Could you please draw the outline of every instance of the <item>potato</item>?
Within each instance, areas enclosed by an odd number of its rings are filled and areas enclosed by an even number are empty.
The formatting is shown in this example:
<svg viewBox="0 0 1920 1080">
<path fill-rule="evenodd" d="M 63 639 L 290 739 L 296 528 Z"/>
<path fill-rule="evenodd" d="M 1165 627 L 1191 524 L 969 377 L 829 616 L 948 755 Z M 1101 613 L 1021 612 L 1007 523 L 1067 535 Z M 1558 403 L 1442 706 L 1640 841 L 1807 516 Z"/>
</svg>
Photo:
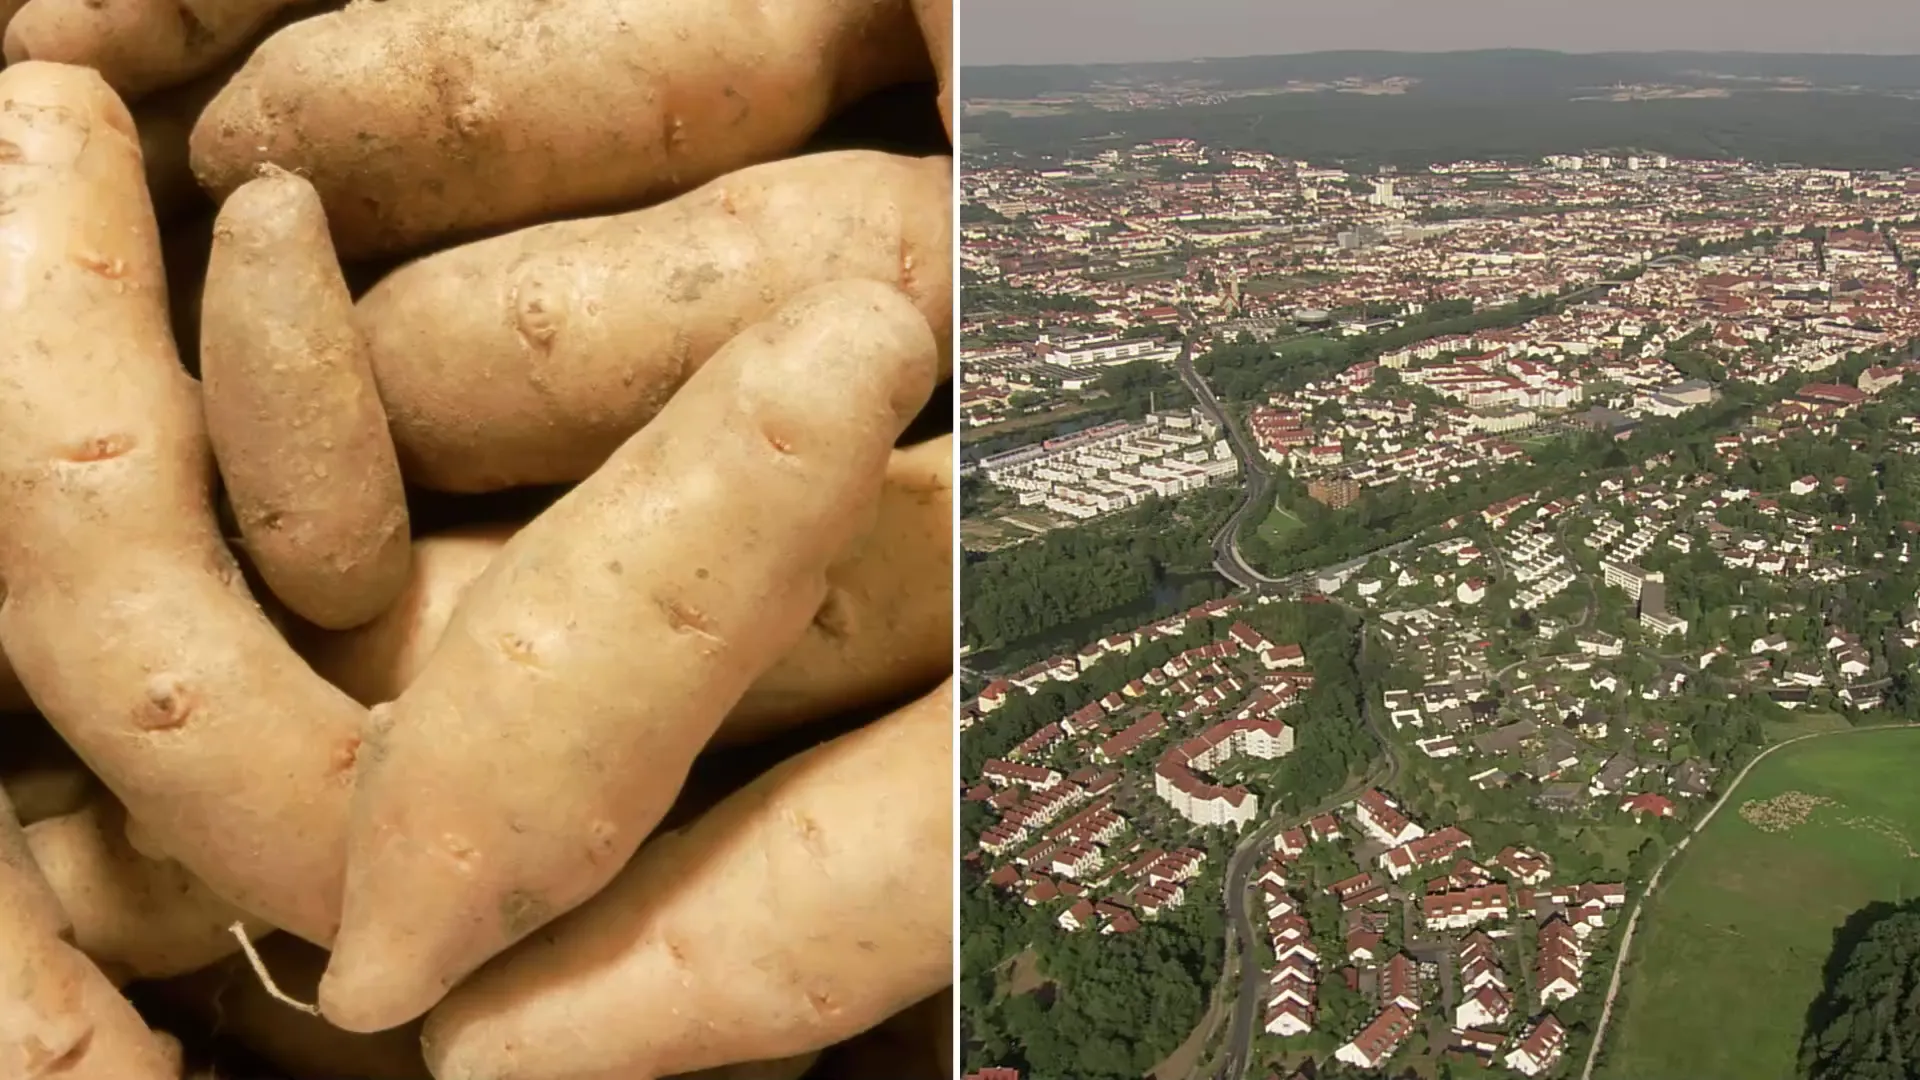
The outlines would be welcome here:
<svg viewBox="0 0 1920 1080">
<path fill-rule="evenodd" d="M 33 706 L 5 654 L 0 652 L 0 713 L 30 711 Z"/>
<path fill-rule="evenodd" d="M 240 49 L 282 10 L 294 5 L 296 0 L 43 0 L 29 0 L 7 25 L 3 48 L 8 63 L 35 60 L 86 66 L 99 70 L 114 90 L 130 99 L 185 82 L 214 69 Z"/>
<path fill-rule="evenodd" d="M 98 784 L 84 766 L 77 763 L 70 765 L 32 765 L 17 769 L 10 768 L 0 779 L 0 787 L 12 802 L 22 824 L 27 825 L 77 812 L 98 792 Z"/>
<path fill-rule="evenodd" d="M 178 1044 L 149 1030 L 134 1009 L 103 974 L 62 936 L 67 929 L 65 914 L 34 863 L 10 805 L 0 795 L 0 955 L 6 962 L 0 964 L 0 1076 L 29 1080 L 176 1080 L 181 1069 Z M 0 95 L 16 103 L 19 80 L 0 73 Z M 13 135 L 10 124 L 0 130 Z"/>
<path fill-rule="evenodd" d="M 748 741 L 867 704 L 900 699 L 951 671 L 953 651 L 953 438 L 946 435 L 894 453 L 889 465 L 878 525 L 828 572 L 832 591 L 803 638 L 757 681 L 728 715 L 717 740 L 730 743 Z"/>
<path fill-rule="evenodd" d="M 224 65 L 219 69 L 140 101 L 132 110 L 140 141 L 150 197 L 161 225 L 213 209 L 193 174 L 189 154 L 189 136 L 201 112 L 238 65 Z"/>
<path fill-rule="evenodd" d="M 938 106 L 950 141 L 954 136 L 953 109 L 953 92 L 956 74 L 953 69 L 952 46 L 953 23 L 952 0 L 913 0 L 913 7 L 932 60 L 939 91 Z"/>
<path fill-rule="evenodd" d="M 951 159 L 906 157 L 871 151 L 839 151 L 795 158 L 742 170 L 661 205 L 627 214 L 544 225 L 435 253 L 395 271 L 359 300 L 356 310 L 408 480 L 430 489 L 465 493 L 582 480 L 659 411 L 681 384 L 746 323 L 766 317 L 792 295 L 824 281 L 860 276 L 897 284 L 913 297 L 942 343 L 951 336 Z"/>
<path fill-rule="evenodd" d="M 418 1023 L 370 1035 L 341 1032 L 319 1018 L 287 1007 L 268 993 L 245 958 L 235 954 L 222 963 L 163 983 L 155 989 L 160 998 L 180 1008 L 194 1022 L 253 1053 L 285 1080 L 431 1080 L 420 1050 Z M 285 935 L 276 935 L 257 942 L 256 951 L 281 991 L 297 1000 L 311 1001 L 328 956 L 323 950 Z"/>
<path fill-rule="evenodd" d="M 394 602 L 377 619 L 343 632 L 301 627 L 293 633 L 296 646 L 316 672 L 366 706 L 393 702 L 427 664 L 461 598 L 518 528 L 510 525 L 486 525 L 453 529 L 414 541 L 408 579 Z"/>
<path fill-rule="evenodd" d="M 411 542 L 406 494 L 373 373 L 353 320 L 353 303 L 332 247 L 320 201 L 306 180 L 270 166 L 227 199 L 216 220 L 202 306 L 200 359 L 207 430 L 248 556 L 272 593 L 294 613 L 323 628 L 342 629 L 363 624 L 386 610 L 406 583 Z"/>
<path fill-rule="evenodd" d="M 194 167 L 204 186 L 221 198 L 251 178 L 258 163 L 273 162 L 310 178 L 322 195 L 341 255 L 349 259 L 418 249 L 436 241 L 553 218 L 630 207 L 681 191 L 741 167 L 792 153 L 832 112 L 872 90 L 924 76 L 927 62 L 907 0 L 791 0 L 781 4 L 715 5 L 705 0 L 391 0 L 360 4 L 294 24 L 269 37 L 204 113 L 191 141 Z"/>
<path fill-rule="evenodd" d="M 828 571 L 830 594 L 801 640 L 753 684 L 716 733 L 717 745 L 751 741 L 855 707 L 896 698 L 939 677 L 950 665 L 952 650 L 952 437 L 946 436 L 892 453 L 876 527 Z M 296 638 L 297 647 L 317 672 L 369 707 L 396 699 L 427 663 L 461 597 L 514 532 L 510 527 L 491 526 L 451 531 L 415 541 L 412 575 L 396 604 L 367 625 L 343 632 L 308 632 Z"/>
<path fill-rule="evenodd" d="M 0 187 L 9 193 L 0 238 L 0 318 L 9 330 L 0 343 L 0 551 L 7 601 L 0 608 L 0 644 L 43 714 L 152 836 L 226 901 L 313 941 L 329 940 L 337 921 L 348 797 L 364 710 L 308 670 L 253 602 L 219 534 L 210 500 L 211 465 L 196 386 L 182 369 L 170 338 L 160 256 L 131 117 L 97 74 L 83 69 L 30 62 L 0 71 Z"/>
<path fill-rule="evenodd" d="M 938 349 L 925 320 L 902 293 L 884 284 L 852 280 L 810 290 L 735 339 L 687 383 L 666 410 L 601 468 L 516 535 L 468 591 L 426 669 L 393 704 L 373 708 L 354 795 L 343 918 L 319 1001 L 326 1018 L 348 1030 L 382 1030 L 423 1014 L 456 979 L 604 886 L 659 821 L 694 757 L 753 681 L 799 639 L 826 596 L 828 566 L 874 521 L 891 446 L 933 389 Z"/>
<path fill-rule="evenodd" d="M 101 798 L 77 812 L 30 825 L 25 832 L 34 857 L 73 925 L 73 943 L 117 978 L 165 978 L 202 967 L 236 951 L 237 944 L 228 927 L 242 920 L 256 936 L 270 929 L 221 900 L 177 862 L 151 860 L 136 852 L 127 839 L 124 811 L 110 799 Z"/>
<path fill-rule="evenodd" d="M 0 786 L 12 804 L 15 815 L 23 826 L 45 819 L 71 813 L 85 806 L 100 790 L 97 781 L 59 735 L 39 716 L 19 715 L 0 721 L 5 734 L 0 742 Z"/>
<path fill-rule="evenodd" d="M 952 685 L 950 681 L 912 705 L 779 765 L 682 831 L 657 837 L 600 894 L 549 930 L 526 941 L 454 989 L 428 1018 L 423 1036 L 426 1058 L 438 1080 L 571 1080 L 591 1076 L 643 1080 L 747 1057 L 782 1055 L 828 1046 L 878 1023 L 945 985 L 951 978 L 953 896 Z M 669 1002 L 671 1007 L 635 1009 L 635 1002 Z"/>
</svg>

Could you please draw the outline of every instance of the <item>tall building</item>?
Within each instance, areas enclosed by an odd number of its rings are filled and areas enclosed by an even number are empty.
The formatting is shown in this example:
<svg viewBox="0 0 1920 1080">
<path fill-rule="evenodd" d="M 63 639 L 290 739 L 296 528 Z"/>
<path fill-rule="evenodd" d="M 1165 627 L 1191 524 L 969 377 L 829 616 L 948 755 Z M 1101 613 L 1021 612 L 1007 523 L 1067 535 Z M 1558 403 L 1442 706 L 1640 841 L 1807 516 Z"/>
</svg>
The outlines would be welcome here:
<svg viewBox="0 0 1920 1080">
<path fill-rule="evenodd" d="M 1350 476 L 1341 475 L 1318 478 L 1311 480 L 1308 485 L 1308 493 L 1311 498 L 1334 509 L 1340 509 L 1350 505 L 1358 499 L 1362 489 L 1360 484 Z"/>
</svg>

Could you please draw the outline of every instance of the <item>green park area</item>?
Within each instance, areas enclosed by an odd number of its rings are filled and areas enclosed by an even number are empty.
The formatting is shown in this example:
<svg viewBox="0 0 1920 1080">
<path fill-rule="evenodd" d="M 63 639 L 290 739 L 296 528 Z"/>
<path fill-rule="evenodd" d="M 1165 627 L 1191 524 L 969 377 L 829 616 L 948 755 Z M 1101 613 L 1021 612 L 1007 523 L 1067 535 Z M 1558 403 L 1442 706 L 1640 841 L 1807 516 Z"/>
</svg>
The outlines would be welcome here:
<svg viewBox="0 0 1920 1080">
<path fill-rule="evenodd" d="M 1860 926 L 1859 912 L 1876 902 L 1897 903 L 1920 894 L 1920 729 L 1901 728 L 1833 734 L 1785 746 L 1758 763 L 1712 820 L 1670 864 L 1639 925 L 1598 1080 L 1698 1077 L 1788 1080 L 1801 1076 L 1799 1049 L 1811 1006 L 1821 994 L 1830 957 Z M 1595 972 L 1594 990 L 1604 987 L 1604 973 Z"/>
</svg>

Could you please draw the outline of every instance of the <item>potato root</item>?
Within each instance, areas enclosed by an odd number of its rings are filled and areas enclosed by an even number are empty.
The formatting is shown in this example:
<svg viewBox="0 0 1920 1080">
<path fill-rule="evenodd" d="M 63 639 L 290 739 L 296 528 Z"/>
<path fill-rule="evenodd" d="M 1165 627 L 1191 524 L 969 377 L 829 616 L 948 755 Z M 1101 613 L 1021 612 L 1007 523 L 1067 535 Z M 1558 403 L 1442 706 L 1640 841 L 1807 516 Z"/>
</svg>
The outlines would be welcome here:
<svg viewBox="0 0 1920 1080">
<path fill-rule="evenodd" d="M 296 5 L 301 0 L 113 0 L 29 0 L 7 25 L 3 48 L 8 63 L 35 60 L 84 66 L 98 70 L 114 90 L 129 100 L 186 82 L 215 68 L 242 48 L 283 9 Z"/>
<path fill-rule="evenodd" d="M 876 526 L 827 572 L 831 593 L 800 641 L 755 682 L 728 716 L 713 740 L 720 745 L 752 741 L 859 706 L 895 699 L 940 677 L 951 661 L 952 437 L 944 436 L 891 454 Z M 316 671 L 368 707 L 395 700 L 428 662 L 461 597 L 515 531 L 509 526 L 454 530 L 415 541 L 412 575 L 394 606 L 367 625 L 343 632 L 307 632 L 296 637 L 296 645 Z"/>
<path fill-rule="evenodd" d="M 211 462 L 196 386 L 181 367 L 170 336 L 160 253 L 131 117 L 96 72 L 29 62 L 0 71 L 0 186 L 8 190 L 8 212 L 0 220 L 0 303 L 0 513 L 0 576 L 8 590 L 0 615 L 0 645 L 46 718 L 155 839 L 228 902 L 313 941 L 326 942 L 337 926 L 348 797 L 364 710 L 308 670 L 253 602 L 219 534 L 210 500 Z"/>
<path fill-rule="evenodd" d="M 394 272 L 360 299 L 356 311 L 408 480 L 430 489 L 466 493 L 581 480 L 657 413 L 684 381 L 744 325 L 765 317 L 793 295 L 821 282 L 861 276 L 896 284 L 913 297 L 942 343 L 951 328 L 951 162 L 947 157 L 915 158 L 870 151 L 840 151 L 804 156 L 741 170 L 664 204 L 631 213 L 538 226 L 429 255 Z"/>
<path fill-rule="evenodd" d="M 27 837 L 36 861 L 72 923 L 74 944 L 116 978 L 166 978 L 203 967 L 236 951 L 237 944 L 227 928 L 242 920 L 254 935 L 264 935 L 270 928 L 227 904 L 177 862 L 152 860 L 137 853 L 127 838 L 124 811 L 110 799 L 101 799 L 75 813 L 39 822 L 27 828 Z"/>
<path fill-rule="evenodd" d="M 953 68 L 952 45 L 953 23 L 952 0 L 913 0 L 915 13 L 930 55 L 938 87 L 938 106 L 950 141 L 954 140 L 953 103 L 954 84 L 957 74 Z"/>
<path fill-rule="evenodd" d="M 0 959 L 0 1076 L 25 1080 L 177 1080 L 181 1067 L 178 1043 L 148 1029 L 134 1009 L 100 970 L 62 936 L 68 931 L 65 913 L 35 865 L 10 805 L 0 795 Z M 13 88 L 0 81 L 0 96 Z"/>
<path fill-rule="evenodd" d="M 319 1000 L 327 1019 L 348 1030 L 379 1030 L 421 1016 L 457 978 L 591 895 L 615 874 L 665 813 L 689 765 L 749 685 L 799 639 L 827 596 L 827 568 L 874 522 L 892 444 L 932 392 L 938 349 L 925 320 L 902 293 L 878 282 L 847 281 L 812 289 L 737 337 L 693 377 L 663 412 L 595 473 L 517 534 L 469 589 L 428 666 L 394 703 L 372 709 L 354 797 L 342 924 Z"/>
<path fill-rule="evenodd" d="M 782 763 L 685 829 L 652 840 L 603 892 L 548 930 L 524 942 L 459 986 L 429 1016 L 422 1039 L 437 1080 L 580 1080 L 589 1076 L 642 1080 L 750 1056 L 783 1055 L 821 1048 L 873 1026 L 950 981 L 953 900 L 952 685 L 950 681 L 909 707 Z M 671 1002 L 671 1006 L 636 1011 L 634 1002 Z"/>
<path fill-rule="evenodd" d="M 926 61 L 908 0 L 806 0 L 716 8 L 704 0 L 394 0 L 356 5 L 294 24 L 269 37 L 209 107 L 192 137 L 194 167 L 204 186 L 221 197 L 249 179 L 256 165 L 271 162 L 310 177 L 322 195 L 343 258 L 410 251 L 449 237 L 636 205 L 682 191 L 740 167 L 792 153 L 835 110 L 873 90 L 924 76 Z"/>
<path fill-rule="evenodd" d="M 312 186 L 298 176 L 270 167 L 227 199 L 216 220 L 202 303 L 200 359 L 207 430 L 247 554 L 272 593 L 294 613 L 319 626 L 338 630 L 363 624 L 383 612 L 406 584 L 411 541 L 405 491 L 372 369 L 353 321 L 353 303 L 327 233 L 326 217 Z"/>
</svg>

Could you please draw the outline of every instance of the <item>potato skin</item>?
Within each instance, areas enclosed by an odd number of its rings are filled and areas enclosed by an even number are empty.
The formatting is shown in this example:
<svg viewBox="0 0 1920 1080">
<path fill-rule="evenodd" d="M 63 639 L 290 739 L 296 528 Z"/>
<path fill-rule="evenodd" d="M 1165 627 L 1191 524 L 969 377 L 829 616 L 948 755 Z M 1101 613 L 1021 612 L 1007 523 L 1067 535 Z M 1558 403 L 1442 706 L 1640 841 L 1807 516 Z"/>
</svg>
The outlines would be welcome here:
<svg viewBox="0 0 1920 1080">
<path fill-rule="evenodd" d="M 744 169 L 661 205 L 626 214 L 542 225 L 433 254 L 401 268 L 363 296 L 356 309 L 407 478 L 435 491 L 470 492 L 581 480 L 657 413 L 681 384 L 738 331 L 811 285 L 857 276 L 895 284 L 911 295 L 942 343 L 951 331 L 951 160 L 839 150 Z"/>
<path fill-rule="evenodd" d="M 605 885 L 660 819 L 695 756 L 748 686 L 799 638 L 826 596 L 826 569 L 874 519 L 891 446 L 933 389 L 938 346 L 907 297 L 878 282 L 847 281 L 811 290 L 737 337 L 687 384 L 664 412 L 602 467 L 513 538 L 469 590 L 428 666 L 394 704 L 373 709 L 354 796 L 343 920 L 319 1000 L 327 1019 L 348 1030 L 380 1030 L 424 1014 L 452 982 Z"/>
<path fill-rule="evenodd" d="M 227 199 L 216 219 L 202 305 L 200 356 L 206 426 L 246 550 L 270 590 L 293 612 L 319 626 L 340 630 L 367 622 L 385 610 L 406 583 L 411 541 L 405 489 L 372 370 L 353 320 L 353 303 L 330 241 L 325 214 L 311 185 L 298 176 L 270 167 Z"/>
<path fill-rule="evenodd" d="M 452 991 L 428 1019 L 423 1036 L 427 1060 L 438 1080 L 574 1080 L 590 1076 L 642 1080 L 750 1056 L 780 1055 L 824 1047 L 875 1025 L 950 981 L 953 907 L 952 687 L 951 682 L 890 716 L 784 762 L 682 831 L 657 837 L 598 896 L 546 932 L 525 942 Z M 671 1001 L 674 1007 L 635 1011 L 634 1001 Z"/>
<path fill-rule="evenodd" d="M 270 928 L 221 900 L 176 862 L 145 859 L 127 841 L 124 810 L 105 797 L 77 812 L 36 823 L 25 830 L 34 858 L 71 921 L 75 945 L 118 978 L 165 978 L 198 969 L 236 951 L 237 944 L 228 929 L 236 920 L 246 923 L 255 935 L 268 934 Z"/>
<path fill-rule="evenodd" d="M 367 707 L 396 700 L 430 660 L 461 598 L 519 527 L 508 525 L 483 525 L 450 530 L 414 541 L 407 581 L 390 607 L 368 623 L 343 631 L 303 630 L 295 632 L 295 645 L 317 673 Z"/>
<path fill-rule="evenodd" d="M 799 642 L 754 683 L 715 734 L 715 746 L 749 742 L 856 707 L 895 699 L 942 676 L 952 656 L 952 437 L 944 436 L 892 453 L 876 526 L 828 571 L 829 596 Z M 396 604 L 371 623 L 343 632 L 306 632 L 295 643 L 317 672 L 367 707 L 395 700 L 427 664 L 462 596 L 514 533 L 513 527 L 487 526 L 446 532 L 415 541 L 412 573 Z"/>
<path fill-rule="evenodd" d="M 953 92 L 957 74 L 953 68 L 952 45 L 953 22 L 952 0 L 912 0 L 915 13 L 931 58 L 938 87 L 938 104 L 949 140 L 954 141 Z"/>
<path fill-rule="evenodd" d="M 269 37 L 203 115 L 191 141 L 194 167 L 204 186 L 221 198 L 251 177 L 254 166 L 267 161 L 308 175 L 321 193 L 344 258 L 415 250 L 445 238 L 654 201 L 744 166 L 792 153 L 834 110 L 874 90 L 921 76 L 927 66 L 907 0 L 749 0 L 716 7 L 710 0 L 408 0 L 400 3 L 364 3 L 297 23 Z"/>
<path fill-rule="evenodd" d="M 11 212 L 0 217 L 0 280 L 16 284 L 0 293 L 0 477 L 0 576 L 9 590 L 0 614 L 0 644 L 46 718 L 153 837 L 227 901 L 314 941 L 329 940 L 337 922 L 346 807 L 363 710 L 309 671 L 254 604 L 218 531 L 210 500 L 211 465 L 196 386 L 181 368 L 169 334 L 162 266 L 131 118 L 97 73 L 30 62 L 0 71 L 0 137 L 19 151 L 0 166 Z"/>
<path fill-rule="evenodd" d="M 715 743 L 747 742 L 863 705 L 895 701 L 951 671 L 953 650 L 953 438 L 945 435 L 893 453 L 877 525 L 828 574 L 832 592 L 803 638 L 754 684 L 727 717 Z"/>
<path fill-rule="evenodd" d="M 90 67 L 101 73 L 111 87 L 129 100 L 184 82 L 215 68 L 237 51 L 278 13 L 302 0 L 196 0 L 190 5 L 179 0 L 116 0 L 110 4 L 80 0 L 29 0 L 7 25 L 3 48 L 8 63 L 36 60 Z"/>
<path fill-rule="evenodd" d="M 84 955 L 61 937 L 67 927 L 64 912 L 34 864 L 10 804 L 0 794 L 0 959 L 0 1076 L 32 1080 L 176 1080 L 180 1072 L 178 1044 L 149 1030 L 131 1005 Z M 10 88 L 0 80 L 0 96 Z"/>
</svg>

